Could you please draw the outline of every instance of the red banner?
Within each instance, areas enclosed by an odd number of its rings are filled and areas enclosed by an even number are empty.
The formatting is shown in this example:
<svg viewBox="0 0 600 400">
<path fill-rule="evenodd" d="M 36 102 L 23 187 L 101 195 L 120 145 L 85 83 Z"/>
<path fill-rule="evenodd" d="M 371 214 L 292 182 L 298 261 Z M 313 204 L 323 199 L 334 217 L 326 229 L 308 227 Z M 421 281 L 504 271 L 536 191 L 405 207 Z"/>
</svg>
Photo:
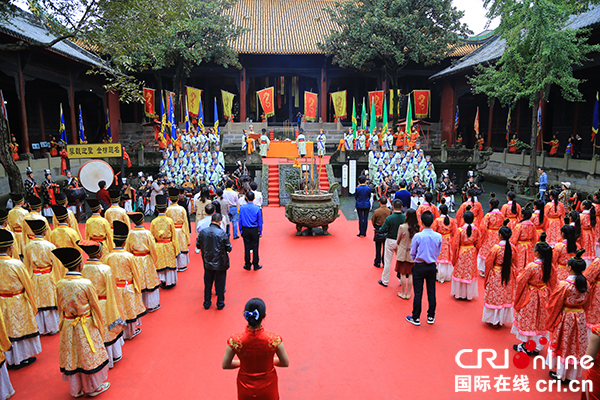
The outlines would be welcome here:
<svg viewBox="0 0 600 400">
<path fill-rule="evenodd" d="M 381 118 L 383 114 L 383 108 L 384 92 L 382 91 L 371 91 L 373 92 L 368 92 L 369 98 L 369 103 L 368 110 L 372 109 L 371 108 L 371 105 L 374 100 L 375 104 L 375 113 L 377 118 Z"/>
<path fill-rule="evenodd" d="M 306 121 L 317 121 L 318 98 L 317 93 L 305 92 L 305 117 Z"/>
<path fill-rule="evenodd" d="M 154 118 L 155 116 L 155 91 L 154 89 L 144 88 L 143 90 L 145 102 L 144 108 L 145 110 L 145 115 L 150 118 Z"/>
<path fill-rule="evenodd" d="M 425 118 L 429 117 L 430 105 L 430 90 L 414 90 L 414 105 L 415 103 L 414 111 L 416 118 Z"/>
<path fill-rule="evenodd" d="M 275 115 L 274 108 L 274 87 L 270 87 L 257 92 L 258 97 L 265 116 L 267 118 L 271 117 Z"/>
</svg>

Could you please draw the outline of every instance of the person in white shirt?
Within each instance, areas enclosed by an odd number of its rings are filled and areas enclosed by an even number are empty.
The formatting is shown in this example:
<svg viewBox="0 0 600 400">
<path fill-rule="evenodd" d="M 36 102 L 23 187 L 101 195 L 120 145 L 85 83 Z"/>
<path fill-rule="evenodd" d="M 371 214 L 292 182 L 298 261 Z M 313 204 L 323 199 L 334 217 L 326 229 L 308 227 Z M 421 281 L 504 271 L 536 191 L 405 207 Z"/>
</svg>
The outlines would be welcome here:
<svg viewBox="0 0 600 400">
<path fill-rule="evenodd" d="M 255 195 L 253 202 L 256 205 L 260 208 L 262 208 L 263 200 L 262 192 L 258 191 L 257 192 L 258 185 L 255 181 L 250 183 L 250 188 L 251 188 Z"/>
<path fill-rule="evenodd" d="M 205 229 L 210 226 L 211 222 L 212 215 L 215 213 L 216 208 L 214 204 L 210 203 L 205 206 L 205 217 L 200 221 L 196 224 L 196 229 L 197 233 L 199 233 L 204 229 Z M 225 232 L 225 227 L 223 223 L 223 221 L 221 221 L 220 226 Z"/>
<path fill-rule="evenodd" d="M 228 201 L 229 207 L 229 218 L 230 224 L 233 232 L 233 239 L 239 239 L 238 228 L 238 213 L 240 202 L 239 204 L 238 196 L 237 192 L 233 190 L 233 180 L 228 180 L 226 184 L 226 189 L 223 194 L 223 198 Z M 229 229 L 226 230 L 229 236 Z"/>
</svg>

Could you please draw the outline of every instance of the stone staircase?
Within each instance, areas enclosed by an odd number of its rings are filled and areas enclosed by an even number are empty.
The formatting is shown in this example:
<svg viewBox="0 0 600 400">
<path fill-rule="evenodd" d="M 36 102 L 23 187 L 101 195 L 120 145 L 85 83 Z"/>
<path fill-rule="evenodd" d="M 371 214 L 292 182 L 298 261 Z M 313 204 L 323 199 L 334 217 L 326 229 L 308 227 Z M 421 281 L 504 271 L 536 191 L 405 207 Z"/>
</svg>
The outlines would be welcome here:
<svg viewBox="0 0 600 400">
<path fill-rule="evenodd" d="M 268 182 L 268 206 L 279 207 L 279 170 L 278 165 L 269 165 Z"/>
</svg>

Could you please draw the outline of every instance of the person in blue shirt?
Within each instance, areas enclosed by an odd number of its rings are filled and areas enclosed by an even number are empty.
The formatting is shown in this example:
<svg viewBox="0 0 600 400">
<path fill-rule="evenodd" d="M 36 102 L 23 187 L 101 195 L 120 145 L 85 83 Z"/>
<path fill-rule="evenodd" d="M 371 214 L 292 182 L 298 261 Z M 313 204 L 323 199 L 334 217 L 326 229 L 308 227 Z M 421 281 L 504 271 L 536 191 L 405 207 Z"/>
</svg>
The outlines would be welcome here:
<svg viewBox="0 0 600 400">
<path fill-rule="evenodd" d="M 401 211 L 405 212 L 408 207 L 411 203 L 411 194 L 406 188 L 407 185 L 406 180 L 402 179 L 400 183 L 400 190 L 397 191 L 394 196 L 394 199 L 398 199 L 402 201 L 403 205 L 403 210 Z"/>
<path fill-rule="evenodd" d="M 413 280 L 414 298 L 412 315 L 406 317 L 407 322 L 417 326 L 420 325 L 420 319 L 423 290 L 423 283 L 426 282 L 427 292 L 429 307 L 427 314 L 427 323 L 432 325 L 435 321 L 436 299 L 436 274 L 437 270 L 436 263 L 441 250 L 442 240 L 442 235 L 431 229 L 434 219 L 433 214 L 429 211 L 425 211 L 421 216 L 421 222 L 424 229 L 420 232 L 415 234 L 411 243 L 411 257 L 415 263 L 413 270 Z"/>
<path fill-rule="evenodd" d="M 359 221 L 359 230 L 358 237 L 366 237 L 366 233 L 368 224 L 368 217 L 371 206 L 370 199 L 371 193 L 371 189 L 366 183 L 367 179 L 364 175 L 360 175 L 358 179 L 359 184 L 356 189 L 355 194 L 355 200 L 356 198 L 355 207 L 358 215 Z"/>
<path fill-rule="evenodd" d="M 548 188 L 548 178 L 546 173 L 546 169 L 545 167 L 541 167 L 537 169 L 540 176 L 539 181 L 534 184 L 539 187 L 540 199 L 544 200 L 545 202 L 545 194 Z"/>
<path fill-rule="evenodd" d="M 262 210 L 252 202 L 255 197 L 254 192 L 248 191 L 245 196 L 247 203 L 241 206 L 239 212 L 239 223 L 241 235 L 244 243 L 245 261 L 244 269 L 250 270 L 253 265 L 254 271 L 261 269 L 263 265 L 259 265 L 259 240 L 262 236 L 263 219 L 262 218 Z M 250 257 L 250 253 L 252 250 L 252 263 Z"/>
</svg>

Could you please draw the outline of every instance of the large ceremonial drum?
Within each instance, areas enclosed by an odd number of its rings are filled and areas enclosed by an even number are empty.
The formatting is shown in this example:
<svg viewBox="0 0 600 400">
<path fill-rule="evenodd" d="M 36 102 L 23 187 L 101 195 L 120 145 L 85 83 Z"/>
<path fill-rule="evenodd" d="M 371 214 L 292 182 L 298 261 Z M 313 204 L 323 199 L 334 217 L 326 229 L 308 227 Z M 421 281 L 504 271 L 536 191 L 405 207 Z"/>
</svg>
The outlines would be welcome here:
<svg viewBox="0 0 600 400">
<path fill-rule="evenodd" d="M 107 163 L 101 160 L 90 160 L 82 165 L 80 168 L 78 177 L 81 184 L 84 188 L 90 192 L 95 193 L 99 191 L 98 182 L 105 181 L 107 190 L 112 184 L 114 180 L 114 172 L 111 166 Z"/>
</svg>

